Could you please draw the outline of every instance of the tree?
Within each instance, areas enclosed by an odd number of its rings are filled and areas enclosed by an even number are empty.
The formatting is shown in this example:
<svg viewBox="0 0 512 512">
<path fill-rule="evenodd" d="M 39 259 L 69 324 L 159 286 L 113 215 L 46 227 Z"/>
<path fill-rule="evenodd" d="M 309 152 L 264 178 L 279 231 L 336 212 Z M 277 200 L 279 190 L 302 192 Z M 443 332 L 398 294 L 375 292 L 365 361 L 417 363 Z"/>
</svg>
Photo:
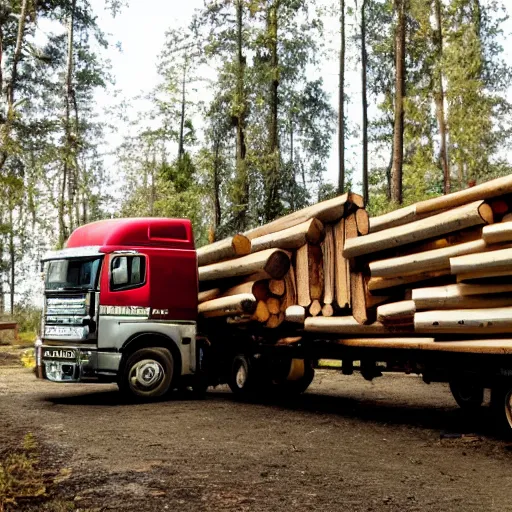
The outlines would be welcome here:
<svg viewBox="0 0 512 512">
<path fill-rule="evenodd" d="M 338 158 L 339 162 L 338 181 L 338 190 L 340 194 L 343 193 L 345 186 L 345 111 L 344 107 L 345 103 L 345 59 L 346 47 L 345 24 L 345 0 L 340 0 L 340 41 L 339 64 L 339 85 L 338 108 Z"/>
<path fill-rule="evenodd" d="M 362 98 L 362 119 L 363 123 L 362 130 L 363 132 L 362 137 L 363 141 L 362 156 L 362 163 L 363 197 L 366 205 L 369 201 L 368 167 L 368 111 L 367 88 L 367 76 L 368 60 L 366 42 L 366 8 L 367 0 L 363 0 L 361 7 L 361 50 Z"/>
</svg>

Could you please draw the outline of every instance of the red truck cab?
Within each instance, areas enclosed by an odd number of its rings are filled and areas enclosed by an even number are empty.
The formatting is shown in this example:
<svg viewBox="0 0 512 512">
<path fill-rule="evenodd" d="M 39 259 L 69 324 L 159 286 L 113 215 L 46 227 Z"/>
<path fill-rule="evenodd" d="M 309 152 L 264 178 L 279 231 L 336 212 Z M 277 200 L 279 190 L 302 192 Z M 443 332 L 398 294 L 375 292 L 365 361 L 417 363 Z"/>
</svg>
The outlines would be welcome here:
<svg viewBox="0 0 512 512">
<path fill-rule="evenodd" d="M 64 249 L 47 254 L 43 259 L 45 279 L 45 296 L 41 336 L 37 344 L 37 373 L 39 377 L 58 382 L 101 381 L 117 382 L 121 389 L 140 397 L 163 396 L 179 378 L 192 379 L 200 373 L 196 331 L 198 283 L 197 272 L 197 258 L 190 220 L 183 219 L 145 218 L 104 220 L 83 226 L 72 233 Z"/>
</svg>

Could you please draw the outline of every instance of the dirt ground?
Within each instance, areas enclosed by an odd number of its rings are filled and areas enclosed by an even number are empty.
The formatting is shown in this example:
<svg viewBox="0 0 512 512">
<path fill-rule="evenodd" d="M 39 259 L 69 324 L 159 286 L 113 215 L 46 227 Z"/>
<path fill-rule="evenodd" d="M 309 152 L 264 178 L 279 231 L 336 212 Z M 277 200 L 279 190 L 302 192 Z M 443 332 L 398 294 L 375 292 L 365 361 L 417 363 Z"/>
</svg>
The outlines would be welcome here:
<svg viewBox="0 0 512 512">
<path fill-rule="evenodd" d="M 195 401 L 183 396 L 161 403 L 131 405 L 122 401 L 114 385 L 60 385 L 36 380 L 31 371 L 12 364 L 0 367 L 0 459 L 29 432 L 33 432 L 41 448 L 41 465 L 62 476 L 49 488 L 50 500 L 19 502 L 18 510 L 233 511 L 319 510 L 324 511 L 512 511 L 512 445 L 493 436 L 487 409 L 470 418 L 458 409 L 444 384 L 425 385 L 415 376 L 389 375 L 368 383 L 359 376 L 344 377 L 332 371 L 320 371 L 306 394 L 290 402 L 238 403 L 227 389 L 210 390 L 205 401 Z"/>
</svg>

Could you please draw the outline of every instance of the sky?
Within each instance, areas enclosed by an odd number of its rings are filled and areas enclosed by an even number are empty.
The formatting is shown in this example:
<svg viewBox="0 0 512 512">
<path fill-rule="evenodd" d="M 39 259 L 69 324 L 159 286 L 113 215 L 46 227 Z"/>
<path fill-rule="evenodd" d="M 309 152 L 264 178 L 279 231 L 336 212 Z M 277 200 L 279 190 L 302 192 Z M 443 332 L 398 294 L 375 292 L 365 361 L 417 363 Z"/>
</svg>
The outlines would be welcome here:
<svg viewBox="0 0 512 512">
<path fill-rule="evenodd" d="M 116 88 L 121 96 L 129 100 L 140 94 L 150 92 L 159 81 L 156 64 L 158 55 L 163 48 L 166 30 L 177 25 L 186 25 L 191 18 L 194 10 L 202 7 L 205 0 L 188 0 L 184 1 L 168 0 L 128 0 L 128 4 L 114 19 L 105 9 L 105 0 L 91 0 L 92 5 L 99 18 L 99 25 L 107 33 L 112 44 L 105 56 L 111 61 L 113 74 L 116 82 Z M 353 58 L 347 69 L 346 78 L 349 100 L 346 108 L 349 121 L 359 126 L 361 122 L 360 85 L 360 72 Z M 326 91 L 330 94 L 333 107 L 337 111 L 338 73 L 336 57 L 333 50 L 333 58 L 323 62 L 319 69 L 312 72 L 311 79 L 320 74 L 323 78 Z M 360 138 L 359 134 L 347 141 L 347 161 L 360 169 Z M 327 181 L 336 182 L 338 165 L 337 160 L 336 134 L 333 134 L 333 143 L 326 176 Z M 512 66 L 512 19 L 504 24 L 505 38 L 503 45 L 507 62 Z M 98 94 L 98 104 L 105 109 L 119 101 L 110 90 Z M 334 19 L 326 24 L 326 29 L 332 33 L 337 43 L 338 22 Z M 110 136 L 110 142 L 113 147 L 121 138 L 123 130 Z M 370 154 L 370 168 L 375 163 L 379 156 Z M 360 173 L 356 170 L 353 181 L 360 182 Z M 376 107 L 370 100 L 370 119 Z M 512 14 L 512 0 L 508 0 L 509 6 L 509 14 Z M 319 0 L 319 3 L 327 4 L 330 0 Z M 512 102 L 512 85 L 508 96 Z M 120 51 L 116 46 L 117 42 L 120 46 Z"/>
</svg>

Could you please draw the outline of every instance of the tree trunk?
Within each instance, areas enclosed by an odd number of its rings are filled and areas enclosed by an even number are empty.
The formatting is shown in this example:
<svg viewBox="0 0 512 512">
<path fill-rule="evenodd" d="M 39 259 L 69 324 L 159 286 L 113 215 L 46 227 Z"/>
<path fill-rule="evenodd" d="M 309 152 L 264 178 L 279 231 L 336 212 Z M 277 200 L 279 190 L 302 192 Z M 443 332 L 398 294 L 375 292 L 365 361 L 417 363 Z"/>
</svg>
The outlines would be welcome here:
<svg viewBox="0 0 512 512">
<path fill-rule="evenodd" d="M 345 0 L 340 0 L 340 44 L 339 67 L 339 99 L 338 122 L 338 141 L 339 163 L 338 188 L 338 193 L 342 195 L 345 185 L 345 114 L 344 110 L 345 70 L 345 49 L 346 45 L 345 38 Z"/>
<path fill-rule="evenodd" d="M 15 274 L 16 270 L 15 265 L 15 254 L 14 231 L 13 210 L 12 206 L 9 211 L 9 245 L 10 267 L 10 314 L 13 315 L 14 311 L 15 284 Z"/>
<path fill-rule="evenodd" d="M 397 17 L 397 22 L 395 36 L 395 92 L 393 148 L 393 163 L 391 173 L 391 200 L 401 205 L 403 200 L 402 191 L 402 179 L 404 144 L 404 114 L 405 80 L 406 73 L 405 64 L 405 52 L 406 20 L 405 16 L 406 8 L 406 0 L 395 0 L 395 10 Z"/>
<path fill-rule="evenodd" d="M 235 108 L 236 116 L 236 188 L 234 201 L 236 210 L 236 217 L 235 228 L 241 231 L 247 229 L 247 213 L 249 201 L 249 181 L 247 173 L 246 158 L 246 147 L 245 138 L 247 107 L 245 85 L 245 73 L 246 59 L 243 53 L 243 0 L 237 0 L 236 7 L 237 61 L 237 76 Z"/>
<path fill-rule="evenodd" d="M 444 106 L 445 97 L 442 74 L 443 39 L 442 28 L 441 0 L 434 0 L 434 4 L 436 23 L 436 28 L 434 34 L 434 42 L 436 49 L 437 59 L 434 78 L 435 82 L 434 86 L 435 94 L 436 114 L 439 126 L 440 140 L 440 157 L 443 174 L 443 190 L 444 194 L 449 194 L 451 189 L 449 164 L 447 154 L 447 127 Z"/>
<path fill-rule="evenodd" d="M 362 125 L 363 150 L 362 161 L 363 167 L 362 171 L 363 189 L 363 196 L 365 204 L 367 204 L 369 199 L 368 180 L 368 112 L 367 89 L 367 60 L 368 62 L 366 44 L 366 0 L 363 0 L 361 10 L 361 38 L 362 86 Z"/>
<path fill-rule="evenodd" d="M 221 216 L 220 193 L 220 164 L 219 160 L 220 156 L 220 143 L 218 140 L 214 142 L 214 151 L 213 174 L 213 182 L 214 188 L 213 192 L 214 196 L 214 214 L 213 237 L 213 241 L 216 241 L 217 237 L 217 232 L 219 227 L 221 223 Z"/>
<path fill-rule="evenodd" d="M 182 91 L 180 121 L 179 143 L 178 146 L 178 162 L 181 162 L 184 152 L 184 128 L 186 104 L 186 83 L 187 61 L 186 57 L 183 64 L 182 83 Z"/>
<path fill-rule="evenodd" d="M 278 129 L 278 89 L 279 81 L 278 44 L 278 16 L 279 0 L 273 0 L 268 8 L 267 15 L 267 30 L 268 34 L 271 72 L 270 73 L 269 108 L 270 112 L 269 121 L 269 139 L 268 148 L 269 164 L 267 172 L 267 192 L 265 214 L 266 221 L 268 222 L 275 218 L 279 213 L 279 199 L 278 195 L 279 189 L 279 152 Z"/>
<path fill-rule="evenodd" d="M 28 0 L 23 0 L 21 6 L 15 50 L 12 59 L 12 66 L 11 77 L 6 89 L 6 95 L 7 111 L 4 125 L 0 134 L 0 147 L 8 147 L 8 140 L 10 136 L 10 130 L 14 114 L 14 95 L 18 74 L 18 66 L 21 56 L 22 47 L 25 31 L 25 27 L 27 12 Z M 8 153 L 7 149 L 0 152 L 0 170 L 2 169 L 7 159 Z M 2 64 L 2 50 L 0 47 L 0 69 Z"/>
</svg>

